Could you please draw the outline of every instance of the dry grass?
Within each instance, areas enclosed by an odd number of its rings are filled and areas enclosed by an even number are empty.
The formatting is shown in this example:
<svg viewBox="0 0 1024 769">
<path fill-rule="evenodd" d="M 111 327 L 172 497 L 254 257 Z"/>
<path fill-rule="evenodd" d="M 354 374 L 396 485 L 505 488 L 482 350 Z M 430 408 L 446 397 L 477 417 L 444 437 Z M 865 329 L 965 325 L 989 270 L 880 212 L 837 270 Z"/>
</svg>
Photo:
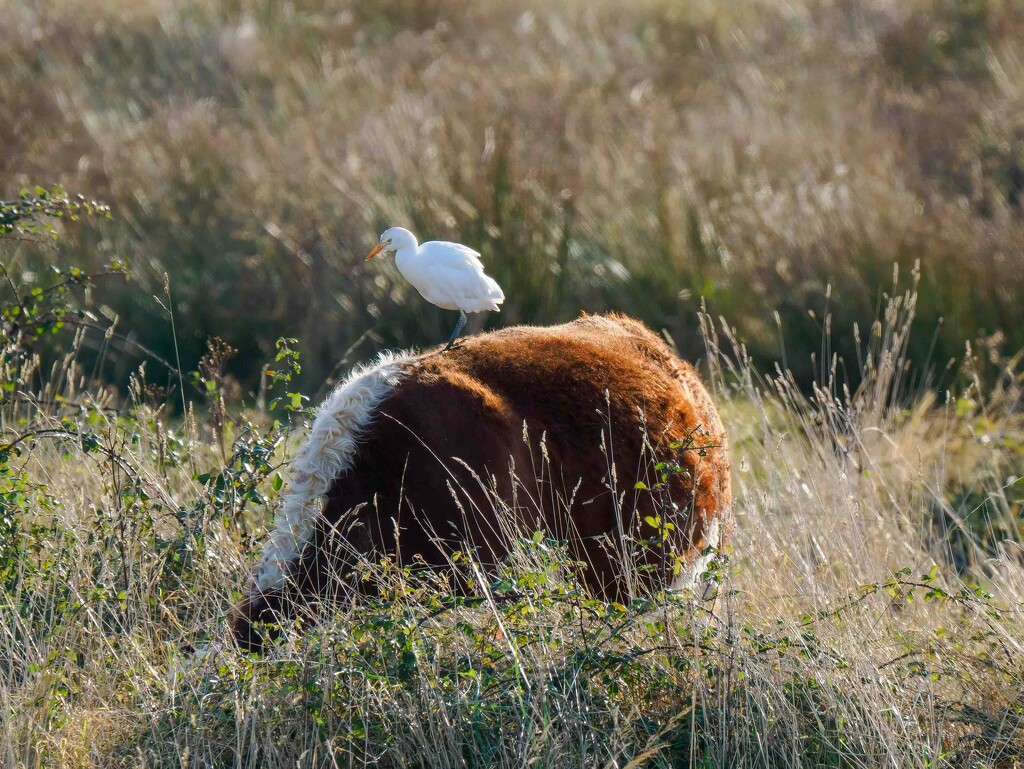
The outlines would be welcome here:
<svg viewBox="0 0 1024 769">
<path fill-rule="evenodd" d="M 213 420 L 173 427 L 149 406 L 127 404 L 119 413 L 8 402 L 2 413 L 4 436 L 57 428 L 75 437 L 27 439 L 4 463 L 0 602 L 6 617 L 0 642 L 0 755 L 5 766 L 377 766 L 1018 767 L 1024 759 L 1021 663 L 1024 656 L 1024 563 L 1020 544 L 1024 427 L 1020 410 L 1021 378 L 1013 361 L 1002 361 L 999 381 L 975 385 L 943 404 L 925 391 L 908 400 L 904 354 L 916 297 L 909 292 L 894 299 L 878 325 L 859 391 L 800 393 L 788 375 L 764 379 L 742 358 L 720 352 L 729 328 L 705 318 L 711 374 L 733 444 L 737 500 L 730 549 L 713 605 L 666 595 L 624 606 L 595 603 L 577 590 L 560 543 L 525 538 L 500 575 L 485 578 L 469 597 L 454 598 L 444 582 L 381 561 L 368 567 L 383 586 L 378 598 L 337 610 L 312 629 L 296 628 L 263 659 L 239 655 L 225 639 L 225 616 L 254 560 L 262 525 L 279 502 L 274 479 L 294 440 L 261 456 L 257 437 L 278 434 L 269 424 L 245 434 L 238 414 L 229 419 L 237 461 L 224 464 Z M 253 498 L 240 468 L 269 458 Z"/>
<path fill-rule="evenodd" d="M 16 283 L 38 281 L 42 264 L 129 262 L 133 283 L 97 283 L 83 302 L 112 333 L 60 336 L 42 360 L 5 334 L 0 351 L 0 765 L 14 767 L 482 766 L 733 767 L 1021 767 L 1024 763 L 1023 429 L 1020 361 L 1003 353 L 1024 347 L 1024 57 L 1024 15 L 1013 0 L 879 0 L 709 3 L 408 0 L 329 2 L 0 1 L 0 198 L 27 184 L 58 182 L 112 203 L 113 220 L 81 222 L 51 249 L 4 238 L 0 258 Z M 397 279 L 360 264 L 367 245 L 386 224 L 476 245 L 510 297 L 496 323 L 553 321 L 608 307 L 667 329 L 688 357 L 704 356 L 734 447 L 735 526 L 714 606 L 666 595 L 627 606 L 600 605 L 579 594 L 557 541 L 525 539 L 500 577 L 459 601 L 432 578 L 375 563 L 383 594 L 292 632 L 263 659 L 246 658 L 225 644 L 225 615 L 246 579 L 298 437 L 271 423 L 256 378 L 279 336 L 299 337 L 308 393 L 379 346 L 424 345 L 442 339 L 450 323 Z M 151 358 L 141 372 L 137 343 L 204 376 L 205 401 L 185 404 L 192 389 Z M 240 350 L 225 371 L 197 365 L 212 336 Z M 927 389 L 971 342 L 952 390 Z M 109 386 L 133 377 L 128 397 Z"/>
<path fill-rule="evenodd" d="M 358 259 L 383 226 L 399 222 L 432 237 L 461 239 L 479 248 L 511 299 L 491 323 L 556 322 L 586 310 L 618 309 L 668 329 L 686 353 L 701 351 L 693 316 L 701 297 L 733 322 L 757 361 L 784 356 L 801 383 L 810 382 L 826 304 L 839 330 L 872 322 L 895 261 L 907 271 L 920 259 L 925 281 L 919 288 L 922 333 L 910 343 L 913 360 L 941 369 L 966 340 L 998 332 L 1020 349 L 1024 186 L 1024 19 L 1019 3 L 1002 0 L 825 1 L 709 3 L 612 3 L 434 0 L 291 4 L 93 0 L 8 3 L 0 34 L 0 190 L 10 195 L 22 184 L 59 182 L 111 202 L 115 220 L 79 234 L 62 261 L 90 264 L 116 257 L 131 264 L 138 285 L 97 295 L 149 347 L 172 358 L 167 315 L 149 295 L 161 293 L 165 271 L 175 290 L 182 353 L 190 369 L 209 337 L 220 336 L 242 351 L 233 368 L 249 388 L 278 335 L 301 338 L 311 384 L 378 346 L 424 345 L 441 338 L 450 322 L 394 276 L 364 267 Z M 856 371 L 854 341 L 844 332 L 834 342 Z M 48 257 L 28 250 L 17 257 L 22 267 Z M 134 363 L 129 354 L 114 373 L 124 376 Z M 788 343 L 781 352 L 774 311 Z M 934 348 L 929 333 L 942 320 Z"/>
</svg>

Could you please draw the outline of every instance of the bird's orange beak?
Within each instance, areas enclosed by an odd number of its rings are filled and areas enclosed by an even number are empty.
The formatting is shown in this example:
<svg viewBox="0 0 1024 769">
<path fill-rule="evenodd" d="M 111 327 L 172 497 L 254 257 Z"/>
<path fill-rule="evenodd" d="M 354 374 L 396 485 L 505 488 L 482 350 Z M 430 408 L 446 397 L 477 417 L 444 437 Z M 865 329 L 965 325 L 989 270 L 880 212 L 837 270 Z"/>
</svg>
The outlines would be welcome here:
<svg viewBox="0 0 1024 769">
<path fill-rule="evenodd" d="M 365 258 L 365 261 L 368 261 L 383 250 L 386 244 L 382 243 L 374 247 Z"/>
</svg>

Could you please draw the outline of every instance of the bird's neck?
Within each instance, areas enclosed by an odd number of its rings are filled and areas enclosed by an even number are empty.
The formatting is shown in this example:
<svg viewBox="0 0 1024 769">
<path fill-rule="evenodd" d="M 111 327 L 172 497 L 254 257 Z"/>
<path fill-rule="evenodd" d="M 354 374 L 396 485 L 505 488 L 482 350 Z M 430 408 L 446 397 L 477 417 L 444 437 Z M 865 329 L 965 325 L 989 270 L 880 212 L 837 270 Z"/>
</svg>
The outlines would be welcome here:
<svg viewBox="0 0 1024 769">
<path fill-rule="evenodd" d="M 396 250 L 394 257 L 396 265 L 401 273 L 405 275 L 411 270 L 416 270 L 416 254 L 419 249 L 415 246 L 406 245 Z"/>
</svg>

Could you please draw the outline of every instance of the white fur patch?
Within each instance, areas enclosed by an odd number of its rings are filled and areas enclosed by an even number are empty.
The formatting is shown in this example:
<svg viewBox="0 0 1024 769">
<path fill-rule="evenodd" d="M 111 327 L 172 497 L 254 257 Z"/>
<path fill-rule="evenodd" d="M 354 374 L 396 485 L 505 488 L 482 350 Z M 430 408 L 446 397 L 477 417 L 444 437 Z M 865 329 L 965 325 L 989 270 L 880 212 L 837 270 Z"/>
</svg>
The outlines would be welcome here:
<svg viewBox="0 0 1024 769">
<path fill-rule="evenodd" d="M 698 585 L 703 575 L 718 556 L 718 549 L 721 545 L 721 530 L 720 519 L 717 515 L 711 522 L 705 536 L 705 550 L 711 549 L 707 554 L 698 556 L 682 573 L 675 581 L 672 589 L 697 591 Z M 706 593 L 709 586 L 705 584 L 699 593 Z"/>
<path fill-rule="evenodd" d="M 379 405 L 407 373 L 406 365 L 415 357 L 409 353 L 392 353 L 384 352 L 372 363 L 355 369 L 330 395 L 319 408 L 308 439 L 293 459 L 288 491 L 253 576 L 253 588 L 263 592 L 283 586 L 288 564 L 298 558 L 304 548 L 312 539 L 323 498 L 328 492 L 333 481 L 352 467 L 360 439 L 365 433 Z"/>
</svg>

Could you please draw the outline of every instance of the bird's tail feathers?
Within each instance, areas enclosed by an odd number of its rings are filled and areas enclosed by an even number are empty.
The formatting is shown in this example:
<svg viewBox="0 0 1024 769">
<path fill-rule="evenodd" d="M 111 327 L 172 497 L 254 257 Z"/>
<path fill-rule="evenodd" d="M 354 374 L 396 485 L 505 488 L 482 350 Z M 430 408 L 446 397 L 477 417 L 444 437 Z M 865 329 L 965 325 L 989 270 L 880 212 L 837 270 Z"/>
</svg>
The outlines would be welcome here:
<svg viewBox="0 0 1024 769">
<path fill-rule="evenodd" d="M 492 299 L 495 305 L 500 305 L 505 299 L 504 293 L 496 281 L 489 276 L 485 276 L 487 280 L 488 293 L 488 297 Z"/>
</svg>

